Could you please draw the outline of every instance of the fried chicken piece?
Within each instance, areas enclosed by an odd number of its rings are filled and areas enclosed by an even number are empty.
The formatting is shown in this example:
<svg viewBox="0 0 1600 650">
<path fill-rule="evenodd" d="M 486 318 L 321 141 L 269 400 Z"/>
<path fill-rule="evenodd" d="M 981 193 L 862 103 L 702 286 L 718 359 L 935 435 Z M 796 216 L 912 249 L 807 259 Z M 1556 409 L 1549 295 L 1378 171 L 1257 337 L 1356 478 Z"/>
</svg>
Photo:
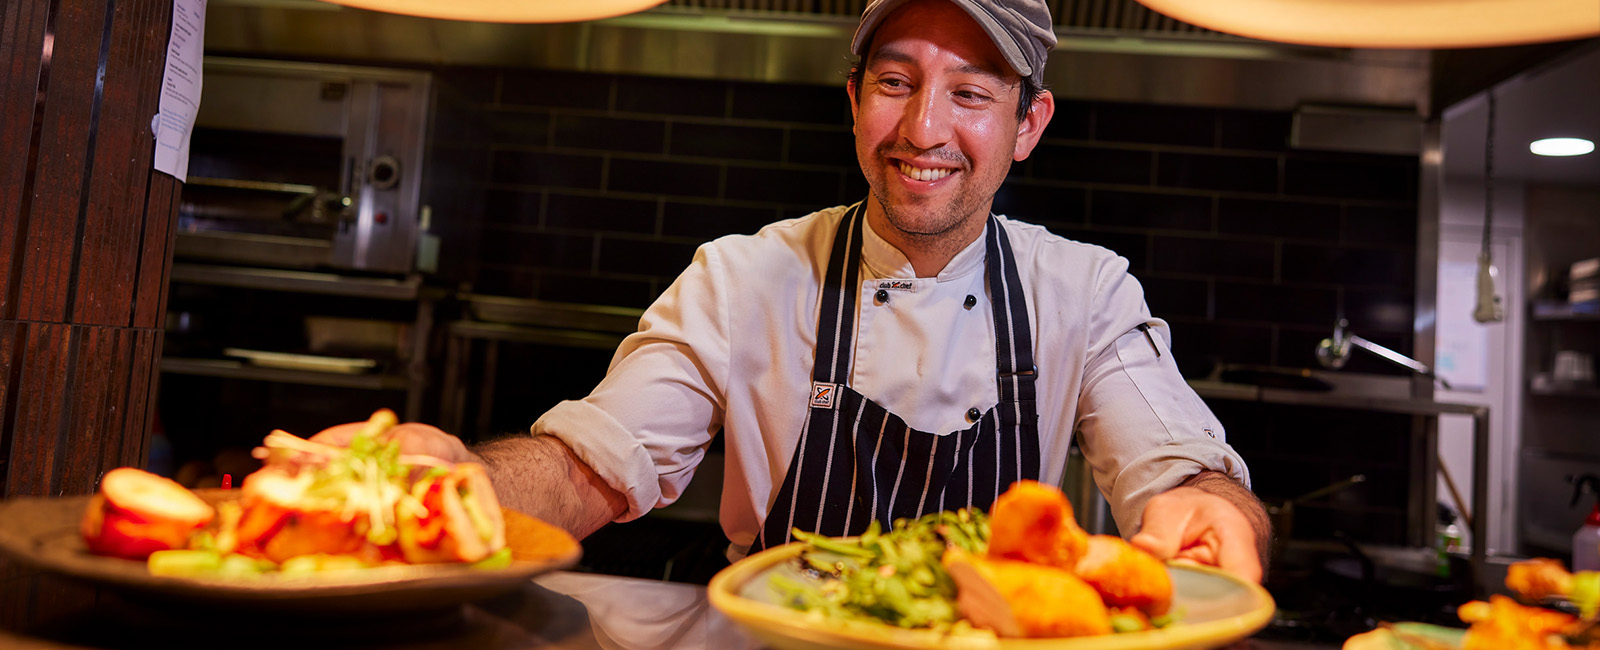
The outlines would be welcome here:
<svg viewBox="0 0 1600 650">
<path fill-rule="evenodd" d="M 1458 617 L 1472 625 L 1463 638 L 1462 650 L 1565 650 L 1569 648 L 1560 635 L 1573 628 L 1579 619 L 1568 614 L 1542 608 L 1522 606 L 1507 596 L 1493 595 L 1488 603 L 1477 601 L 1469 602 L 1458 608 Z"/>
<path fill-rule="evenodd" d="M 1017 560 L 1052 566 L 1071 571 L 1087 550 L 1088 534 L 1076 523 L 1070 503 L 1059 489 L 1030 480 L 1022 480 L 1014 484 L 994 502 L 989 515 L 991 532 L 988 553 L 990 557 Z"/>
<path fill-rule="evenodd" d="M 1505 583 L 1509 589 L 1527 601 L 1536 602 L 1548 596 L 1567 596 L 1571 589 L 1572 576 L 1559 561 L 1546 558 L 1537 558 L 1514 563 L 1509 566 Z"/>
<path fill-rule="evenodd" d="M 1054 567 L 1003 559 L 975 556 L 953 547 L 945 553 L 943 562 L 957 585 L 957 607 L 963 616 L 977 626 L 991 629 L 1001 637 L 1061 637 L 1109 634 L 1112 630 L 1108 611 L 1095 589 L 1068 571 Z"/>
<path fill-rule="evenodd" d="M 1077 562 L 1074 573 L 1098 591 L 1108 606 L 1136 608 L 1148 615 L 1155 616 L 1166 613 L 1173 599 L 1173 584 L 1164 564 L 1153 556 L 1118 537 L 1107 535 L 1088 536 L 1086 552 Z"/>
</svg>

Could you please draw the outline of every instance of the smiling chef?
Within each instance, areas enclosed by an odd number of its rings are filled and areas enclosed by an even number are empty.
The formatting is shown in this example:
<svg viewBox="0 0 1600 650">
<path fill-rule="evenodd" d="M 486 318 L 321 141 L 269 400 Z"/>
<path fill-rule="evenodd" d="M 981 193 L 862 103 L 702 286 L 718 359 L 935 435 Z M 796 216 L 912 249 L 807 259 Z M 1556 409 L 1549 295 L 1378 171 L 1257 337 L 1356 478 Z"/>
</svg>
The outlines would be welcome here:
<svg viewBox="0 0 1600 650">
<path fill-rule="evenodd" d="M 1030 155 L 1054 113 L 1054 98 L 1042 85 L 1046 57 L 1056 41 L 1048 8 L 1043 0 L 872 0 L 851 43 L 858 60 L 847 82 L 858 160 L 872 191 L 865 199 L 705 244 L 617 350 L 605 379 L 585 399 L 559 403 L 522 434 L 468 449 L 456 438 L 424 424 L 401 425 L 409 450 L 485 463 L 503 503 L 585 535 L 608 522 L 630 520 L 680 497 L 715 434 L 724 434 L 728 460 L 720 515 L 733 558 L 788 542 L 793 528 L 833 535 L 859 534 L 871 523 L 968 506 L 984 508 L 1019 478 L 1060 483 L 1074 432 L 1121 530 L 1156 557 L 1189 559 L 1260 581 L 1271 524 L 1248 486 L 1248 472 L 1215 417 L 1181 377 L 1168 351 L 1168 325 L 1151 316 L 1126 260 L 1103 248 L 1063 239 L 1040 227 L 991 213 L 992 200 L 1013 163 Z"/>
</svg>

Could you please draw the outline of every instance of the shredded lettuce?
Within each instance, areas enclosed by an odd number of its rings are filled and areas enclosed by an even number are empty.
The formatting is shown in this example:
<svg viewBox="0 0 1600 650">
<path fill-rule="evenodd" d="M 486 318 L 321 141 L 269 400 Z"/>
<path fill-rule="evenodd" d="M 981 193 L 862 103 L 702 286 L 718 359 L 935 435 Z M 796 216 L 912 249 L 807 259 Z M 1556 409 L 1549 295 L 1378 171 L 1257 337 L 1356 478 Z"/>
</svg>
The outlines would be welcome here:
<svg viewBox="0 0 1600 650">
<path fill-rule="evenodd" d="M 396 523 L 396 507 L 421 507 L 420 502 L 407 491 L 407 479 L 411 468 L 400 461 L 400 448 L 398 442 L 378 440 L 381 430 L 365 429 L 352 438 L 347 449 L 311 469 L 312 482 L 304 495 L 309 504 L 321 509 L 338 511 L 347 520 L 357 519 L 359 515 L 365 515 L 366 525 L 365 536 L 373 545 L 383 546 L 395 543 L 398 538 Z"/>
</svg>

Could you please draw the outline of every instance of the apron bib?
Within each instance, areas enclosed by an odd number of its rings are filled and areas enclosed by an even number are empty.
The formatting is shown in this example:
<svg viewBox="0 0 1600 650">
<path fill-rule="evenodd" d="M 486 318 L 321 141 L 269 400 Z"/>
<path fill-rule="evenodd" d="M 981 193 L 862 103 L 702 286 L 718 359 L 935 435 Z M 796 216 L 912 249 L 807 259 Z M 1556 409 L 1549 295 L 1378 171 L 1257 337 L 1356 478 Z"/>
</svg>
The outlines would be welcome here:
<svg viewBox="0 0 1600 650">
<path fill-rule="evenodd" d="M 846 386 L 852 355 L 860 276 L 864 201 L 853 207 L 837 229 L 821 294 L 812 388 L 805 426 L 782 485 L 750 553 L 790 542 L 794 527 L 830 536 L 860 534 L 875 520 L 887 531 L 894 520 L 955 508 L 976 507 L 987 510 L 997 496 L 1018 479 L 1038 479 L 1040 466 L 1034 382 L 1036 378 L 1026 304 L 1008 237 L 995 217 L 990 216 L 986 237 L 986 275 L 996 334 L 998 404 L 978 416 L 970 428 L 942 436 L 912 429 L 901 418 Z"/>
</svg>

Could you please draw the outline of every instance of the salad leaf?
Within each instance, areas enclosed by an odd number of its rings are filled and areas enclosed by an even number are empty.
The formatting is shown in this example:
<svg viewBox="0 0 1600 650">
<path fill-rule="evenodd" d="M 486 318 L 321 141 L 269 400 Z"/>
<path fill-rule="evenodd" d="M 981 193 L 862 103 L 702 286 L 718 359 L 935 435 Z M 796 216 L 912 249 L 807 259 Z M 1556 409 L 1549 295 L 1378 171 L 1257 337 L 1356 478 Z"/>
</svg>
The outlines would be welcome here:
<svg viewBox="0 0 1600 650">
<path fill-rule="evenodd" d="M 770 585 L 789 607 L 831 618 L 867 618 L 906 628 L 929 628 L 948 632 L 961 621 L 956 606 L 956 586 L 940 561 L 947 547 L 955 546 L 976 554 L 986 552 L 989 533 L 987 517 L 977 509 L 933 513 L 915 520 L 897 519 L 889 532 L 882 532 L 876 520 L 857 538 L 831 538 L 795 530 L 795 537 L 810 546 L 796 559 L 802 573 L 818 578 L 821 584 L 805 584 L 780 576 L 773 576 Z"/>
</svg>

